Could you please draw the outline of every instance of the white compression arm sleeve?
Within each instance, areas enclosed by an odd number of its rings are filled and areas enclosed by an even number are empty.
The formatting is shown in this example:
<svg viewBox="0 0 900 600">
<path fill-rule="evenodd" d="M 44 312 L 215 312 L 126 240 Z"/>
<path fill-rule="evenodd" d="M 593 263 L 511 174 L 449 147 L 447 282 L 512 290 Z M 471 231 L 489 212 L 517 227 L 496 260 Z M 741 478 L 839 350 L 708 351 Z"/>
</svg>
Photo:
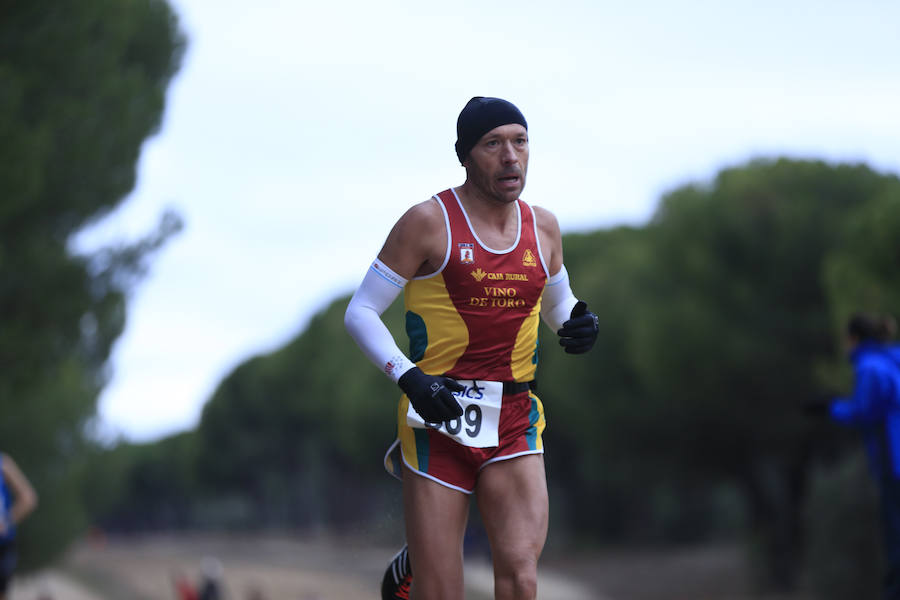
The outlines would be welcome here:
<svg viewBox="0 0 900 600">
<path fill-rule="evenodd" d="M 415 366 L 400 350 L 390 332 L 381 319 L 381 315 L 394 301 L 407 283 L 406 279 L 398 275 L 377 258 L 368 271 L 361 284 L 351 299 L 345 313 L 344 323 L 347 330 L 367 357 L 380 369 L 396 382 L 403 373 Z"/>
<path fill-rule="evenodd" d="M 556 333 L 562 326 L 564 322 L 570 319 L 571 312 L 577 300 L 570 287 L 568 274 L 564 264 L 558 272 L 547 280 L 543 293 L 541 315 L 546 324 Z"/>
</svg>

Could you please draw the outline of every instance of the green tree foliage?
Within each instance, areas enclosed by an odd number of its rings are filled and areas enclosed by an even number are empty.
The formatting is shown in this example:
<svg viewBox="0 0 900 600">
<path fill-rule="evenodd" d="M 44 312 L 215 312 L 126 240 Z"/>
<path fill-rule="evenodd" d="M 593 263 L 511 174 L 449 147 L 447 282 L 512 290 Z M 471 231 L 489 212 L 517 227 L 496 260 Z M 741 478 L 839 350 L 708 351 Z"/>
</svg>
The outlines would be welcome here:
<svg viewBox="0 0 900 600">
<path fill-rule="evenodd" d="M 400 396 L 394 385 L 369 364 L 348 338 L 343 325 L 344 298 L 313 318 L 305 332 L 285 347 L 272 354 L 247 361 L 225 379 L 204 409 L 199 428 L 199 471 L 207 484 L 224 490 L 245 492 L 253 505 L 253 524 L 267 526 L 288 524 L 297 528 L 340 527 L 377 517 L 382 508 L 386 477 L 377 467 L 395 431 L 395 405 Z M 396 334 L 402 334 L 399 302 L 385 314 Z"/>
<path fill-rule="evenodd" d="M 97 396 L 107 377 L 106 365 L 112 344 L 123 330 L 127 292 L 145 270 L 149 254 L 181 225 L 177 216 L 168 213 L 145 239 L 80 257 L 69 251 L 72 235 L 114 209 L 134 187 L 136 162 L 143 141 L 159 127 L 167 85 L 179 65 L 184 43 L 168 4 L 161 0 L 102 0 L 84 3 L 36 3 L 21 0 L 3 3 L 0 12 L 0 315 L 0 406 L 4 415 L 0 427 L 4 450 L 13 455 L 33 482 L 43 500 L 37 512 L 21 529 L 26 566 L 58 554 L 83 523 L 78 478 L 83 471 L 76 450 L 83 449 L 85 424 L 95 413 Z"/>
<path fill-rule="evenodd" d="M 764 572 L 775 585 L 790 585 L 802 550 L 800 512 L 805 499 L 808 469 L 825 432 L 802 415 L 798 404 L 827 390 L 821 373 L 835 371 L 840 356 L 835 324 L 846 319 L 851 302 L 838 306 L 827 266 L 834 261 L 872 288 L 882 290 L 881 301 L 893 298 L 897 288 L 888 268 L 874 268 L 896 259 L 896 253 L 880 256 L 892 241 L 887 224 L 880 250 L 869 244 L 864 223 L 896 208 L 897 180 L 861 167 L 781 160 L 756 162 L 742 168 L 724 170 L 710 185 L 687 185 L 667 195 L 639 241 L 629 234 L 634 246 L 625 273 L 608 264 L 623 259 L 610 251 L 601 231 L 593 242 L 568 246 L 566 263 L 607 278 L 607 287 L 590 288 L 576 273 L 573 277 L 580 295 L 598 301 L 615 347 L 600 346 L 590 357 L 591 366 L 572 383 L 583 392 L 560 397 L 555 413 L 572 410 L 565 424 L 586 437 L 590 428 L 606 441 L 589 442 L 580 437 L 576 462 L 584 463 L 583 471 L 599 470 L 614 479 L 616 462 L 630 475 L 632 484 L 651 492 L 661 483 L 681 491 L 733 483 L 742 493 Z M 572 367 L 551 356 L 542 377 L 556 381 L 573 381 Z M 572 487 L 600 502 L 610 486 L 589 485 Z M 602 363 L 611 360 L 620 375 L 611 377 Z M 613 485 L 620 494 L 630 482 L 620 480 Z M 652 504 L 645 499 L 641 514 L 645 520 Z M 575 414 L 588 423 L 577 426 Z"/>
<path fill-rule="evenodd" d="M 94 523 L 104 529 L 119 530 L 178 530 L 193 526 L 198 522 L 197 507 L 203 491 L 198 484 L 195 473 L 196 433 L 186 431 L 152 443 L 140 444 L 121 444 L 111 450 L 99 451 L 90 459 L 91 469 L 84 476 L 85 504 L 90 514 L 103 516 Z M 129 498 L 126 505 L 118 504 L 118 498 Z"/>
<path fill-rule="evenodd" d="M 900 286 L 896 285 L 896 271 L 900 258 L 900 191 L 897 185 L 887 185 L 873 193 L 871 200 L 849 218 L 836 251 L 831 254 L 826 264 L 826 280 L 830 296 L 833 300 L 833 310 L 836 324 L 841 325 L 840 318 L 856 310 L 883 312 L 900 307 Z"/>
</svg>

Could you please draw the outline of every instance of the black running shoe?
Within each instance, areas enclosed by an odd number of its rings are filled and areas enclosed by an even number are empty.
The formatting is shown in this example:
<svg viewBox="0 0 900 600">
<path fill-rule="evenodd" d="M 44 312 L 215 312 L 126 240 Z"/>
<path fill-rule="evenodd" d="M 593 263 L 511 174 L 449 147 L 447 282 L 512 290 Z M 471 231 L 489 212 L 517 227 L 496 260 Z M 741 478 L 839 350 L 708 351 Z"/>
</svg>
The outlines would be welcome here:
<svg viewBox="0 0 900 600">
<path fill-rule="evenodd" d="M 408 555 L 408 547 L 405 545 L 393 558 L 387 568 L 382 582 L 381 593 L 382 600 L 408 600 L 410 596 L 410 590 L 412 579 L 412 573 Z"/>
</svg>

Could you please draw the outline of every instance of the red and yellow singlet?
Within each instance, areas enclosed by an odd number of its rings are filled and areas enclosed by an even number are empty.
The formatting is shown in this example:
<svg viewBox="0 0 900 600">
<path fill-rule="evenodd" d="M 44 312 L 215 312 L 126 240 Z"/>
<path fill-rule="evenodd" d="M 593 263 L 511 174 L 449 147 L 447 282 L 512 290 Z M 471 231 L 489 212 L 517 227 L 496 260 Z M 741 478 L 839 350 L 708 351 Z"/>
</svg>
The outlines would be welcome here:
<svg viewBox="0 0 900 600">
<path fill-rule="evenodd" d="M 447 375 L 458 380 L 478 380 L 484 382 L 528 382 L 533 380 L 536 368 L 541 297 L 548 274 L 539 244 L 534 214 L 531 208 L 519 199 L 516 204 L 519 223 L 517 239 L 509 248 L 497 250 L 486 246 L 477 236 L 453 189 L 434 196 L 444 212 L 448 238 L 448 245 L 444 263 L 435 273 L 410 280 L 405 287 L 406 327 L 410 342 L 410 358 L 426 373 Z M 487 464 L 524 455 L 544 452 L 541 437 L 545 424 L 542 404 L 537 396 L 526 387 L 523 391 L 503 392 L 497 427 L 498 441 L 497 446 L 475 447 L 460 444 L 435 429 L 411 427 L 406 420 L 410 402 L 404 395 L 398 405 L 398 439 L 385 455 L 385 466 L 390 473 L 401 478 L 400 457 L 410 469 L 443 485 L 468 493 L 474 490 L 479 471 Z M 462 419 L 454 422 L 462 429 Z"/>
<path fill-rule="evenodd" d="M 411 280 L 405 287 L 406 327 L 410 342 L 410 357 L 427 374 L 446 374 L 457 379 L 468 379 L 523 382 L 532 380 L 536 369 L 540 299 L 548 275 L 539 244 L 533 210 L 524 202 L 518 199 L 519 235 L 510 248 L 498 250 L 487 247 L 476 235 L 462 206 L 453 190 L 446 190 L 435 197 L 444 212 L 448 233 L 448 247 L 444 264 L 436 273 Z"/>
</svg>

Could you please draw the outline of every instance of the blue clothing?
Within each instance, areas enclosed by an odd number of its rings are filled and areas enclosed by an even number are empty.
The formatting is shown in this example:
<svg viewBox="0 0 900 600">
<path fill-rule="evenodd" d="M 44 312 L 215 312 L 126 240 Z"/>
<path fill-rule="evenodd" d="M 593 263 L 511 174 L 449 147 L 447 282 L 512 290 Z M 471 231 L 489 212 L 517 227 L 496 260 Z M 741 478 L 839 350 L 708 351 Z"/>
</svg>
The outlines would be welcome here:
<svg viewBox="0 0 900 600">
<path fill-rule="evenodd" d="M 8 487 L 1 473 L 0 474 L 0 522 L 5 523 L 5 531 L 0 532 L 0 543 L 12 541 L 15 536 L 15 528 L 12 522 L 9 512 L 12 505 L 12 497 Z M 0 454 L 0 462 L 4 458 Z"/>
<path fill-rule="evenodd" d="M 832 403 L 830 408 L 831 416 L 836 422 L 857 427 L 862 432 L 870 464 L 877 479 L 888 477 L 900 479 L 900 346 L 887 346 L 871 342 L 863 342 L 852 352 L 850 359 L 855 368 L 855 387 L 852 397 L 839 399 Z"/>
<path fill-rule="evenodd" d="M 0 596 L 5 596 L 15 568 L 17 564 L 17 554 L 14 543 L 15 531 L 9 512 L 12 502 L 12 497 L 8 487 L 0 471 L 0 521 L 5 524 L 4 530 L 0 535 Z M 4 457 L 0 455 L 0 462 Z"/>
<path fill-rule="evenodd" d="M 882 520 L 887 563 L 884 591 L 884 600 L 900 600 L 900 346 L 863 342 L 849 356 L 855 368 L 855 389 L 852 397 L 834 401 L 829 408 L 832 418 L 839 423 L 858 427 L 863 435 L 869 462 L 881 496 Z"/>
</svg>

